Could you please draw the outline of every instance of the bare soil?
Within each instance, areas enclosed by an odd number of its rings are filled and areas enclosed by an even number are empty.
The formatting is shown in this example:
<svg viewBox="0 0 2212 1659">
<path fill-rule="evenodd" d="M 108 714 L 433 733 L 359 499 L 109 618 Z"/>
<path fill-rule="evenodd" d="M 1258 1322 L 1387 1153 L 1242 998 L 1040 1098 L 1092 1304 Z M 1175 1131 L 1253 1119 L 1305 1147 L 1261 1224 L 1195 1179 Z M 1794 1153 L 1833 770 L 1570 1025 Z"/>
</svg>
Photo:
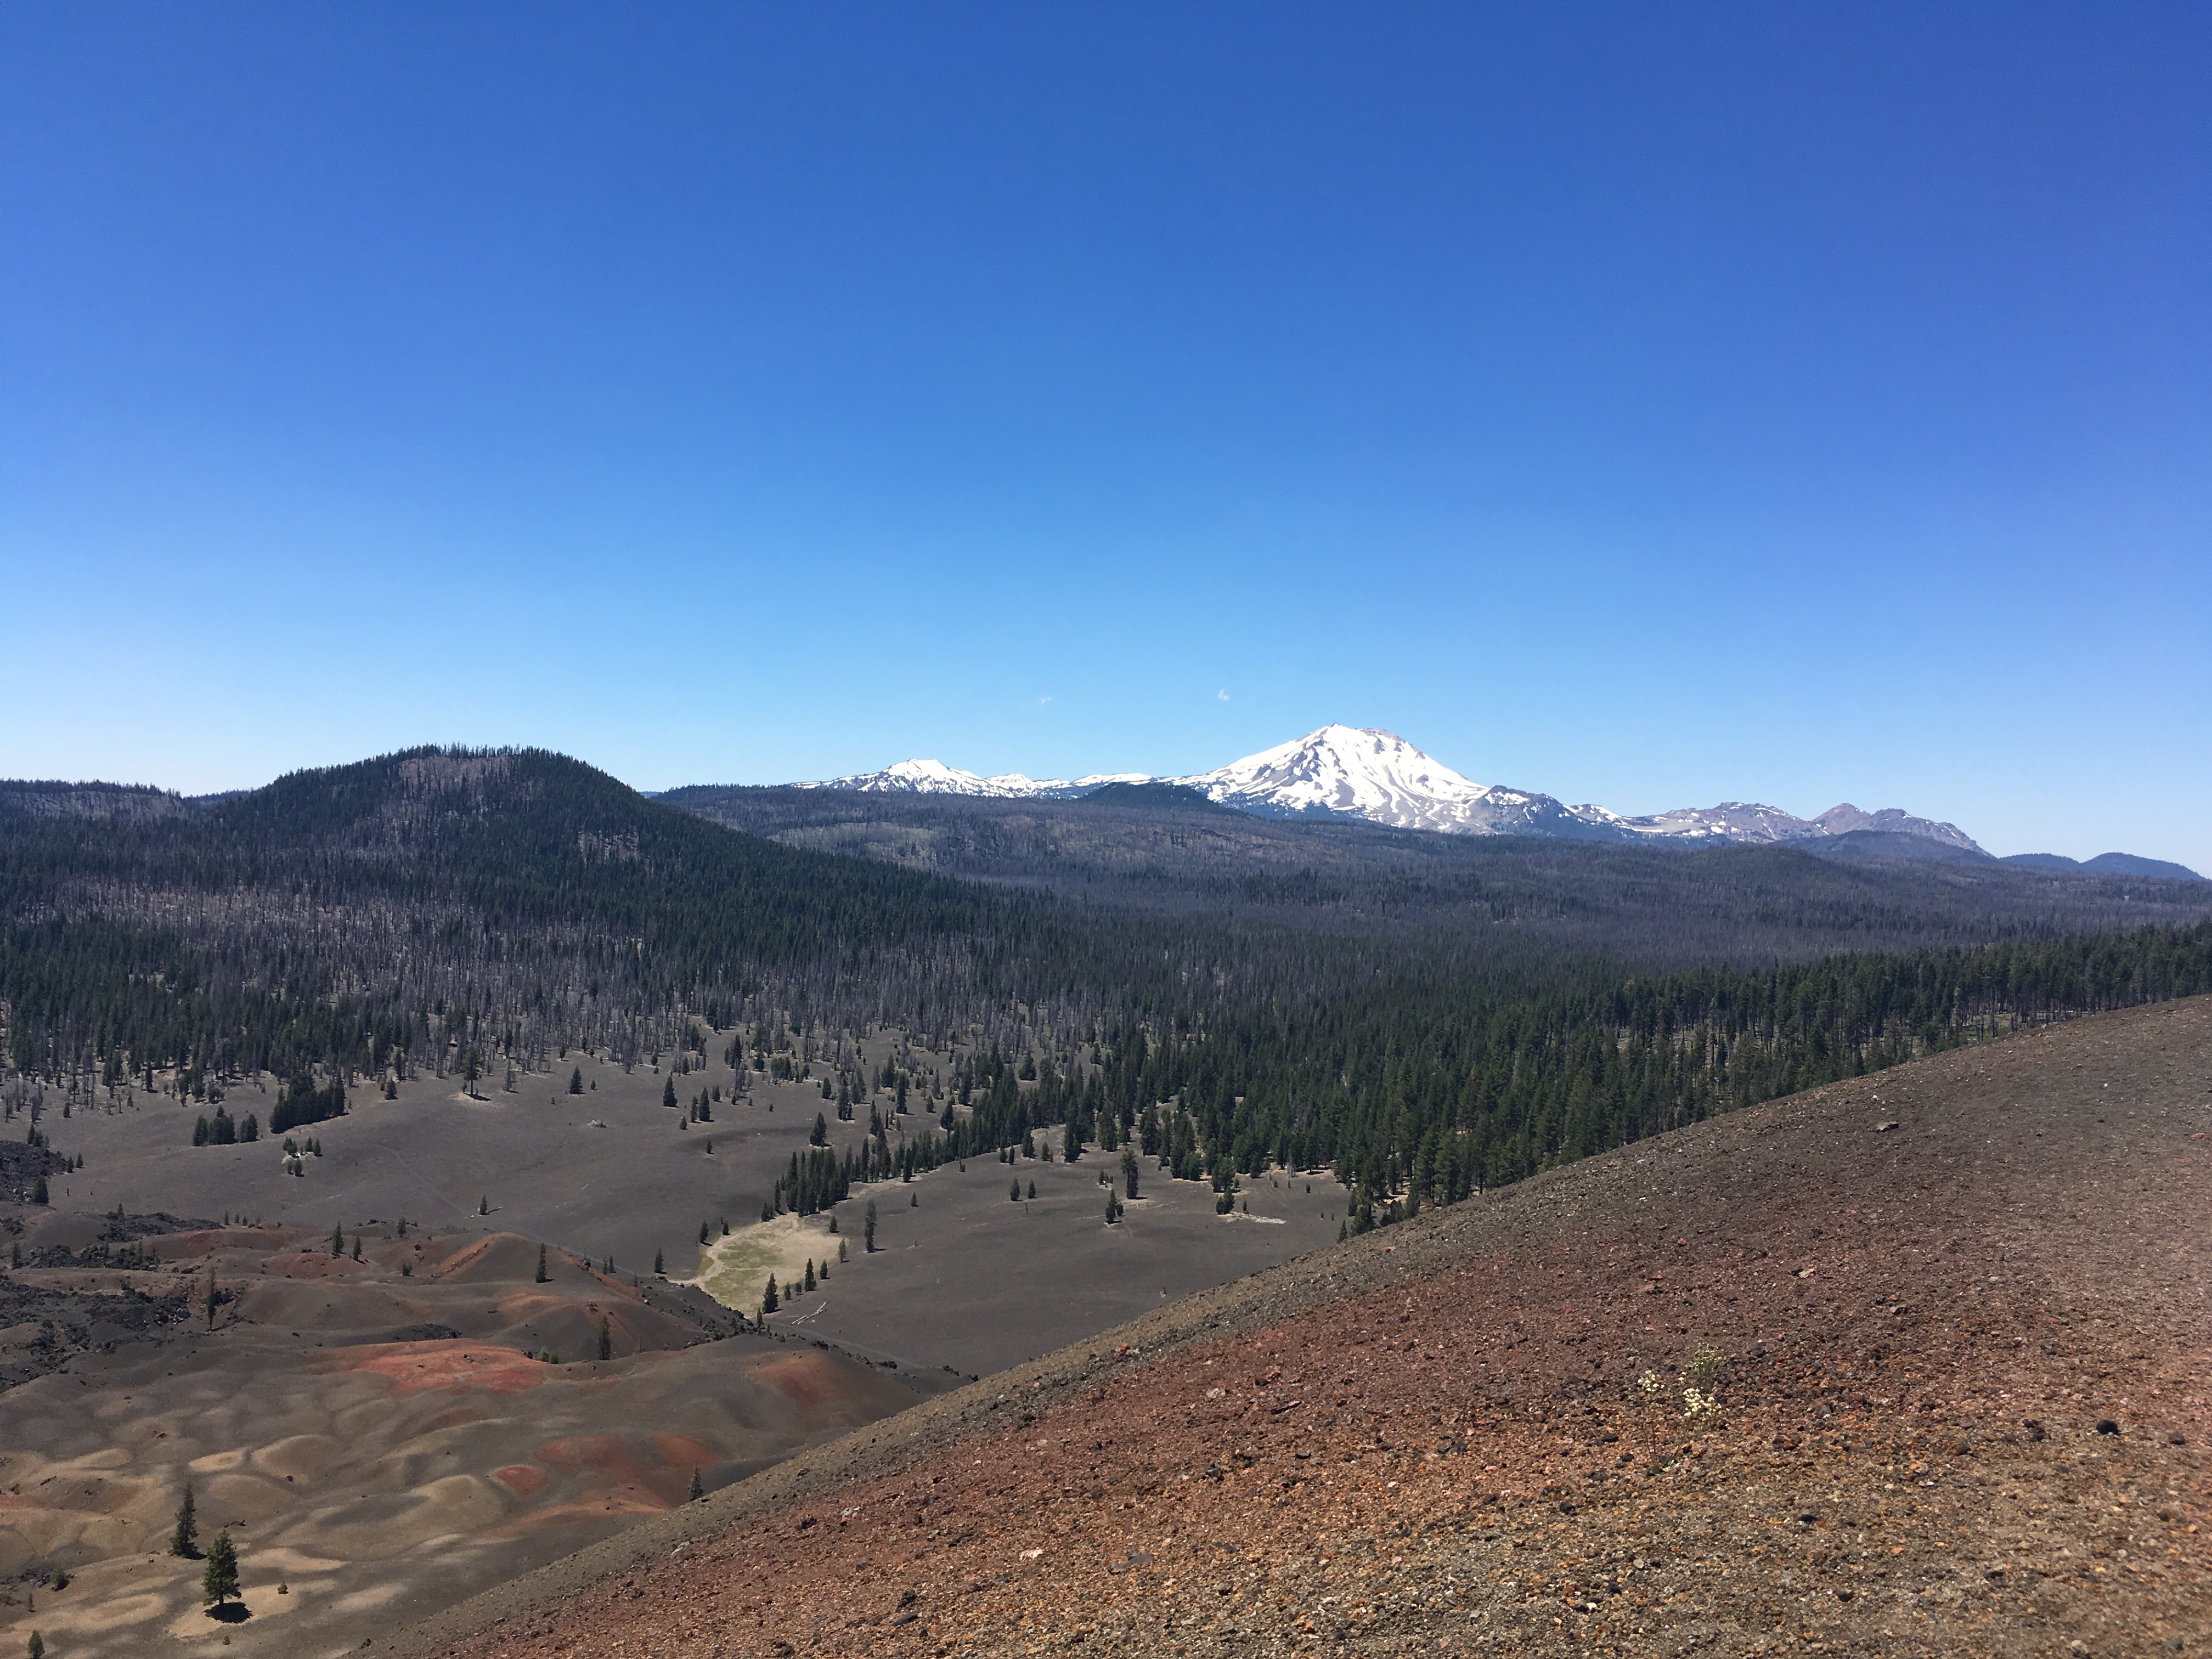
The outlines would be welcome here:
<svg viewBox="0 0 2212 1659">
<path fill-rule="evenodd" d="M 1176 1303 L 1100 1339 L 969 1386 L 641 1526 L 375 1646 L 465 1659 L 574 1655 L 1025 1655 L 1093 1644 L 1140 1654 L 1503 1652 L 2174 1653 L 2212 1644 L 2212 1443 L 2206 1369 L 2212 1278 L 2212 1001 L 2203 999 L 2083 1020 L 1818 1091 L 1622 1150 Z M 1685 1407 L 1701 1349 L 1719 1355 L 1710 1412 Z"/>
<path fill-rule="evenodd" d="M 551 1077 L 525 1074 L 510 1092 L 495 1075 L 468 1097 L 459 1078 L 419 1077 L 389 1101 L 357 1086 L 347 1115 L 294 1132 L 321 1146 L 290 1175 L 278 1135 L 246 1144 L 191 1146 L 192 1121 L 210 1107 L 137 1091 L 118 1105 L 46 1110 L 42 1128 L 86 1167 L 52 1179 L 52 1208 L 0 1205 L 0 1223 L 18 1218 L 27 1261 L 54 1249 L 81 1250 L 106 1233 L 112 1208 L 266 1221 L 306 1231 L 384 1227 L 402 1217 L 441 1234 L 514 1232 L 642 1277 L 659 1257 L 672 1281 L 699 1273 L 702 1224 L 716 1251 L 738 1255 L 748 1271 L 709 1276 L 731 1308 L 750 1316 L 774 1263 L 836 1258 L 827 1214 L 805 1219 L 810 1247 L 787 1215 L 757 1250 L 744 1245 L 777 1182 L 823 1115 L 828 1145 L 842 1155 L 864 1139 L 872 1103 L 892 1121 L 891 1143 L 935 1128 L 943 1102 L 916 1090 L 903 1116 L 883 1091 L 841 1122 L 817 1084 L 750 1074 L 743 1097 L 727 1065 L 630 1069 L 572 1053 Z M 1303 1254 L 1335 1237 L 1345 1194 L 1332 1179 L 1249 1182 L 1235 1220 L 1216 1216 L 1210 1183 L 1173 1182 L 1148 1166 L 1124 1224 L 1109 1228 L 1098 1180 L 1118 1159 L 1094 1148 L 1076 1163 L 1022 1158 L 1011 1168 L 987 1155 L 916 1176 L 858 1187 L 836 1212 L 851 1256 L 821 1292 L 785 1310 L 775 1323 L 903 1369 L 980 1376 L 1037 1357 L 1166 1302 Z M 229 1090 L 226 1109 L 266 1121 L 276 1093 L 268 1078 Z M 681 1103 L 719 1087 L 708 1123 L 661 1104 L 671 1082 Z M 896 1035 L 876 1032 L 860 1047 L 871 1069 L 894 1054 Z M 872 1200 L 879 1211 L 878 1251 L 864 1258 L 861 1216 Z M 950 1073 L 950 1057 L 914 1051 L 928 1073 Z M 1037 1197 L 1010 1202 L 1012 1179 Z M 567 1092 L 572 1071 L 581 1074 L 583 1093 Z"/>
</svg>

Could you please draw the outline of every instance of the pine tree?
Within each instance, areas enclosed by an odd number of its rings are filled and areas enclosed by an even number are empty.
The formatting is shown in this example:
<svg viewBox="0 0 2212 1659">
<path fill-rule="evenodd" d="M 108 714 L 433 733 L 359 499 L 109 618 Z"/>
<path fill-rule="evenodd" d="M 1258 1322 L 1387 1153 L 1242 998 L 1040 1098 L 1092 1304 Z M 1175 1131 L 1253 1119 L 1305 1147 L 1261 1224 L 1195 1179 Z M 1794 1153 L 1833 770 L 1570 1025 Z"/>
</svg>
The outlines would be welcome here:
<svg viewBox="0 0 2212 1659">
<path fill-rule="evenodd" d="M 343 1254 L 343 1229 L 342 1225 L 334 1226 L 330 1246 L 330 1254 L 334 1260 Z"/>
<path fill-rule="evenodd" d="M 203 1603 L 219 1609 L 226 1601 L 240 1594 L 239 1565 L 234 1545 L 228 1531 L 220 1531 L 209 1550 L 202 1582 Z"/>
<path fill-rule="evenodd" d="M 610 1320 L 603 1316 L 598 1324 L 597 1342 L 597 1358 L 602 1361 L 610 1360 L 612 1356 L 612 1347 Z"/>
<path fill-rule="evenodd" d="M 362 1241 L 357 1232 L 354 1237 L 351 1247 L 351 1258 L 357 1262 L 362 1260 Z"/>
<path fill-rule="evenodd" d="M 1133 1152 L 1124 1148 L 1121 1161 L 1121 1168 L 1125 1180 L 1127 1197 L 1132 1200 L 1139 1197 L 1139 1165 Z"/>
<path fill-rule="evenodd" d="M 868 1204 L 865 1213 L 864 1224 L 864 1243 L 866 1253 L 873 1253 L 875 1249 L 875 1240 L 877 1227 L 877 1206 L 872 1200 Z"/>
<path fill-rule="evenodd" d="M 580 1067 L 576 1067 L 573 1072 L 568 1091 L 571 1096 L 580 1096 L 585 1091 Z"/>
<path fill-rule="evenodd" d="M 700 1472 L 696 1467 L 691 1474 L 688 1495 L 689 1501 L 696 1502 L 704 1497 L 704 1490 Z"/>
<path fill-rule="evenodd" d="M 672 1109 L 678 1108 L 678 1103 L 673 1085 L 672 1076 L 665 1080 L 662 1103 L 663 1108 Z"/>
<path fill-rule="evenodd" d="M 811 1293 L 817 1287 L 813 1262 L 810 1260 L 806 1264 L 803 1281 L 803 1291 L 807 1293 Z"/>
<path fill-rule="evenodd" d="M 41 1174 L 35 1179 L 30 1200 L 33 1206 L 47 1206 L 50 1201 L 48 1184 L 46 1176 Z"/>
<path fill-rule="evenodd" d="M 191 1485 L 187 1483 L 175 1516 L 174 1524 L 168 1553 L 179 1558 L 191 1559 L 198 1556 L 196 1508 L 194 1492 Z"/>
<path fill-rule="evenodd" d="M 662 1276 L 665 1273 L 664 1253 L 657 1248 L 654 1258 L 653 1272 L 657 1276 Z"/>
<path fill-rule="evenodd" d="M 550 1277 L 548 1266 L 548 1252 L 546 1245 L 541 1243 L 535 1274 L 535 1282 L 540 1284 L 549 1282 Z"/>
<path fill-rule="evenodd" d="M 764 1312 L 772 1313 L 778 1310 L 780 1304 L 777 1284 L 775 1277 L 772 1273 L 768 1279 L 763 1299 L 762 1305 Z"/>
<path fill-rule="evenodd" d="M 46 1650 L 41 1633 L 34 1628 L 30 1634 L 27 1648 L 27 1659 L 45 1659 Z"/>
<path fill-rule="evenodd" d="M 1010 1201 L 1020 1201 L 1022 1194 L 1021 1183 L 1018 1178 L 1010 1184 Z"/>
<path fill-rule="evenodd" d="M 488 1194 L 480 1195 L 479 1215 L 489 1215 L 489 1210 Z"/>
<path fill-rule="evenodd" d="M 1029 1183 L 1027 1194 L 1030 1199 L 1034 1199 L 1037 1196 L 1036 1184 L 1033 1180 Z"/>
</svg>

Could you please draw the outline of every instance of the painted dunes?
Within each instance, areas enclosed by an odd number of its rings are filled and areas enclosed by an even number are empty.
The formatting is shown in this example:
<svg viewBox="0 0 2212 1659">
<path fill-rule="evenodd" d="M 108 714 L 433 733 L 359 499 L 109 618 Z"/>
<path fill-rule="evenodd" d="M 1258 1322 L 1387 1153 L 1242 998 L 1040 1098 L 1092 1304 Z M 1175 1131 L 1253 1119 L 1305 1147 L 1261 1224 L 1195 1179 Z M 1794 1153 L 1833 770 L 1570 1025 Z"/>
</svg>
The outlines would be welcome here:
<svg viewBox="0 0 2212 1659">
<path fill-rule="evenodd" d="M 514 1235 L 398 1239 L 390 1228 L 365 1230 L 361 1261 L 287 1231 L 226 1228 L 148 1240 L 161 1265 L 125 1275 L 143 1289 L 185 1299 L 191 1319 L 170 1341 L 90 1356 L 0 1396 L 0 1576 L 18 1587 L 0 1615 L 0 1643 L 20 1653 L 35 1627 L 56 1656 L 142 1655 L 173 1640 L 239 1653 L 293 1656 L 357 1650 L 365 1633 L 441 1607 L 686 1501 L 695 1475 L 709 1489 L 727 1484 L 818 1440 L 903 1408 L 915 1391 L 871 1366 L 757 1337 L 712 1338 L 719 1309 L 660 1285 L 644 1291 L 552 1252 L 549 1283 L 537 1284 L 538 1244 Z M 221 1625 L 200 1612 L 197 1564 L 166 1553 L 173 1512 L 187 1481 L 196 1492 L 202 1544 L 228 1528 L 240 1547 L 248 1618 Z M 63 1560 L 74 1576 L 65 1589 L 29 1588 Z M 205 1328 L 205 1291 L 210 1271 L 219 1289 L 216 1329 Z M 90 1273 L 60 1269 L 45 1276 L 90 1290 Z M 603 1320 L 615 1358 L 593 1359 Z"/>
</svg>

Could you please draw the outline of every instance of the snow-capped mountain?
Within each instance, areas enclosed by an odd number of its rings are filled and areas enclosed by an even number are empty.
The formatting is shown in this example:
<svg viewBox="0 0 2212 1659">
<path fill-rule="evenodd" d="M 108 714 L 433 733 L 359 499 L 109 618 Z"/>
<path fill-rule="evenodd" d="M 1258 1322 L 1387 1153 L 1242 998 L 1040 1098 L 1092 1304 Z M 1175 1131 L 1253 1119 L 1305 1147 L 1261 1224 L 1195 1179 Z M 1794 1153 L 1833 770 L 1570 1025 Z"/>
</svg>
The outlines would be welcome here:
<svg viewBox="0 0 2212 1659">
<path fill-rule="evenodd" d="M 1263 817 L 1349 816 L 1398 827 L 1458 833 L 1589 836 L 1594 831 L 1553 798 L 1533 792 L 1475 783 L 1388 731 L 1334 725 L 1207 773 L 1166 780 L 1199 789 L 1211 799 Z"/>
<path fill-rule="evenodd" d="M 1778 808 L 1757 803 L 1726 802 L 1710 808 L 1681 808 L 1651 816 L 1625 817 L 1593 804 L 1572 808 L 1577 815 L 1609 824 L 1634 836 L 1692 842 L 1753 843 L 1791 841 L 1813 832 L 1811 822 Z"/>
<path fill-rule="evenodd" d="M 1808 821 L 1772 806 L 1754 803 L 1727 802 L 1711 808 L 1683 808 L 1646 817 L 1622 817 L 1596 805 L 1571 808 L 1577 815 L 1607 823 L 1639 837 L 1743 843 L 1802 842 L 1867 830 L 1906 835 L 1977 854 L 1984 850 L 1954 824 L 1914 817 L 1893 807 L 1870 813 L 1845 802 Z"/>
<path fill-rule="evenodd" d="M 986 777 L 930 759 L 917 758 L 901 761 L 876 772 L 797 784 L 796 787 L 851 790 L 866 793 L 941 793 L 1002 798 L 1069 799 L 1079 796 L 1110 782 L 1150 782 L 1148 774 L 1094 775 L 1076 780 L 1032 780 L 1018 772 Z"/>
<path fill-rule="evenodd" d="M 1082 797 L 1109 783 L 1164 781 L 1194 787 L 1216 802 L 1265 817 L 1350 817 L 1402 828 L 1462 834 L 1495 834 L 1696 845 L 1810 842 L 1867 830 L 1913 836 L 1978 854 L 1983 850 L 1954 825 L 1910 816 L 1896 807 L 1869 813 L 1846 802 L 1808 820 L 1762 803 L 1733 802 L 1633 817 L 1595 805 L 1569 805 L 1541 792 L 1474 782 L 1388 730 L 1332 725 L 1209 772 L 1158 780 L 1141 773 L 1094 775 L 1074 780 L 1033 780 L 1017 773 L 986 777 L 929 759 L 904 760 L 878 771 L 795 787 L 863 791 L 1061 799 Z"/>
</svg>

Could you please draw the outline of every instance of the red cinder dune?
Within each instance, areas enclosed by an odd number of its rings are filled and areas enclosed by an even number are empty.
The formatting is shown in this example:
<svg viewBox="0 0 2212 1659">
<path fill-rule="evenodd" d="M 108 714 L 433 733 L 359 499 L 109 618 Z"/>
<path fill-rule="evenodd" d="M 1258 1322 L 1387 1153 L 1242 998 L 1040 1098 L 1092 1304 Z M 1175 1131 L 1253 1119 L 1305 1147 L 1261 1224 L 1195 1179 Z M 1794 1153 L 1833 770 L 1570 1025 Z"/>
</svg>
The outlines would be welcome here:
<svg viewBox="0 0 2212 1659">
<path fill-rule="evenodd" d="M 400 1637 L 400 1651 L 485 1659 L 605 1651 L 664 1656 L 1026 1654 L 1081 1647 L 1141 1653 L 2168 1653 L 2212 1640 L 2208 1284 L 2212 1284 L 2212 1005 L 2202 998 L 2023 1036 L 1795 1097 L 1620 1150 L 1174 1305 L 1107 1337 L 932 1401 L 610 1540 Z"/>
</svg>

